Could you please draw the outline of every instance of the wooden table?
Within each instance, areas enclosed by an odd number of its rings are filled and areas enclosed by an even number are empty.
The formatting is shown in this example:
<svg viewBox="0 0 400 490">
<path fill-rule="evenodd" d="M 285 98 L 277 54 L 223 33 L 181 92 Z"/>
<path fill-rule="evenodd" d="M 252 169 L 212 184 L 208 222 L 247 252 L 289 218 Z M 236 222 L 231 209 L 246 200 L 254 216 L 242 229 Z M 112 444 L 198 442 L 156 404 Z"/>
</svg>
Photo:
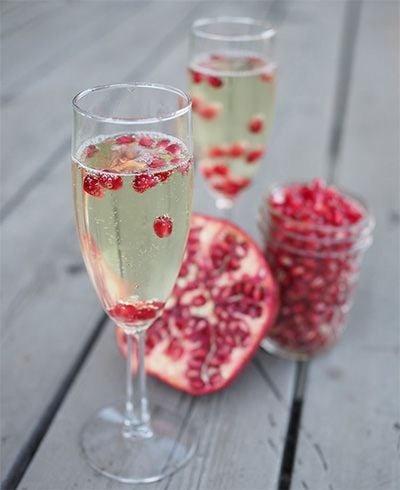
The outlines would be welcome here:
<svg viewBox="0 0 400 490">
<path fill-rule="evenodd" d="M 78 445 L 78 433 L 84 421 L 97 408 L 122 395 L 124 367 L 113 340 L 113 326 L 105 319 L 83 267 L 74 228 L 69 175 L 69 150 L 72 96 L 83 88 L 112 81 L 158 81 L 185 87 L 185 69 L 189 25 L 196 17 L 235 14 L 271 19 L 278 28 L 279 95 L 276 118 L 268 158 L 254 185 L 236 207 L 234 219 L 258 239 L 255 217 L 262 193 L 271 182 L 324 175 L 366 197 L 377 219 L 375 242 L 365 260 L 356 299 L 342 343 L 307 366 L 275 359 L 260 351 L 237 381 L 227 390 L 217 395 L 193 399 L 150 379 L 150 398 L 187 415 L 201 427 L 200 447 L 191 463 L 176 475 L 157 484 L 137 488 L 173 490 L 259 490 L 263 489 L 326 490 L 400 489 L 399 286 L 399 5 L 397 1 L 199 1 L 40 1 L 24 1 L 1 1 L 1 155 L 2 159 L 1 218 L 2 314 L 1 337 L 1 454 L 3 489 L 113 489 L 125 487 L 94 473 L 84 461 Z M 213 205 L 198 177 L 194 209 L 213 213 Z"/>
</svg>

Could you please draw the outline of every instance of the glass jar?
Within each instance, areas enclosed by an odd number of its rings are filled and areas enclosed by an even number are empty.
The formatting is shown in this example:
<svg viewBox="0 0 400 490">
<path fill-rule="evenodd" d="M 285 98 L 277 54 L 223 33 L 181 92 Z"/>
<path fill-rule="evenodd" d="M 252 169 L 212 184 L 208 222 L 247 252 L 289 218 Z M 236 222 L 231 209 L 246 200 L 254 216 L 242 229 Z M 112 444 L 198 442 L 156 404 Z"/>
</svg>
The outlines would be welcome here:
<svg viewBox="0 0 400 490">
<path fill-rule="evenodd" d="M 306 360 L 312 356 L 332 346 L 340 336 L 345 326 L 347 315 L 351 307 L 355 286 L 358 278 L 362 257 L 371 244 L 374 221 L 365 205 L 359 199 L 339 191 L 363 210 L 363 218 L 355 224 L 348 226 L 317 225 L 293 220 L 285 216 L 269 205 L 271 194 L 277 192 L 282 192 L 283 186 L 274 186 L 263 201 L 258 218 L 259 228 L 263 236 L 265 253 L 277 281 L 280 293 L 280 311 L 274 326 L 263 343 L 263 347 L 271 353 L 295 360 Z"/>
</svg>

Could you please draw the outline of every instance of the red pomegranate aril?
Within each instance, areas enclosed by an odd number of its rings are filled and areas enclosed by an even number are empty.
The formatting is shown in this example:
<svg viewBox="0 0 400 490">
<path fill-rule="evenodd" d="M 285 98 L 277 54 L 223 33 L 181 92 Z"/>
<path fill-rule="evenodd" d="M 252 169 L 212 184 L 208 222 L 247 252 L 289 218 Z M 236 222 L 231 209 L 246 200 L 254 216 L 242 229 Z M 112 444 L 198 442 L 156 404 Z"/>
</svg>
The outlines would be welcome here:
<svg viewBox="0 0 400 490">
<path fill-rule="evenodd" d="M 221 176 L 225 176 L 228 175 L 229 171 L 229 168 L 224 164 L 217 164 L 212 168 L 213 174 Z"/>
<path fill-rule="evenodd" d="M 226 221 L 194 214 L 184 261 L 171 299 L 163 313 L 150 327 L 148 333 L 150 341 L 146 343 L 146 368 L 148 372 L 175 387 L 193 395 L 199 395 L 220 390 L 233 381 L 256 350 L 261 339 L 273 321 L 277 308 L 277 293 L 274 281 L 266 263 L 254 242 L 238 228 Z M 125 351 L 123 335 L 119 329 L 117 335 L 119 346 Z M 235 270 L 235 282 L 232 282 L 232 266 Z M 243 294 L 243 287 L 248 284 L 246 290 L 250 296 Z M 234 287 L 235 283 L 243 286 Z"/>
<path fill-rule="evenodd" d="M 202 82 L 204 78 L 204 76 L 199 72 L 195 70 L 191 69 L 189 70 L 192 78 L 193 83 L 198 84 Z"/>
<path fill-rule="evenodd" d="M 120 189 L 123 185 L 123 180 L 121 176 L 115 174 L 105 170 L 104 172 L 99 175 L 99 182 L 102 187 L 109 190 L 116 190 Z"/>
<path fill-rule="evenodd" d="M 260 76 L 261 80 L 267 83 L 273 83 L 275 79 L 275 75 L 273 73 L 265 72 L 267 73 L 262 73 Z"/>
<path fill-rule="evenodd" d="M 153 228 L 155 233 L 159 238 L 163 238 L 168 237 L 171 235 L 173 228 L 173 221 L 169 216 L 165 215 L 155 218 L 153 225 Z"/>
<path fill-rule="evenodd" d="M 181 148 L 179 144 L 174 143 L 169 145 L 165 148 L 165 150 L 174 155 L 179 155 L 181 152 Z"/>
<path fill-rule="evenodd" d="M 239 158 L 243 156 L 246 150 L 247 146 L 245 143 L 237 142 L 231 145 L 229 149 L 228 154 L 231 158 Z"/>
<path fill-rule="evenodd" d="M 156 145 L 157 147 L 164 148 L 164 149 L 170 144 L 170 140 L 168 139 L 163 139 L 159 141 L 158 141 Z"/>
<path fill-rule="evenodd" d="M 130 135 L 124 135 L 116 138 L 116 140 L 115 140 L 118 145 L 121 145 L 133 143 L 133 142 L 137 140 L 132 136 Z"/>
<path fill-rule="evenodd" d="M 250 119 L 250 120 L 248 124 L 248 130 L 253 133 L 257 133 L 261 132 L 264 128 L 264 121 L 262 117 L 260 116 L 255 116 Z"/>
<path fill-rule="evenodd" d="M 223 82 L 221 79 L 221 78 L 214 76 L 208 76 L 207 78 L 208 84 L 215 88 L 219 88 L 223 86 Z"/>
<path fill-rule="evenodd" d="M 144 147 L 148 148 L 153 146 L 154 142 L 154 140 L 149 136 L 144 136 L 139 139 L 139 144 Z"/>
<path fill-rule="evenodd" d="M 161 183 L 162 183 L 168 180 L 172 174 L 174 172 L 171 170 L 167 170 L 169 171 L 159 172 L 155 173 L 155 176 L 157 180 Z"/>
<path fill-rule="evenodd" d="M 208 105 L 204 105 L 199 108 L 198 113 L 199 115 L 205 119 L 210 120 L 215 119 L 220 113 L 222 109 L 222 107 L 218 104 L 210 104 Z"/>
<path fill-rule="evenodd" d="M 248 152 L 246 158 L 247 163 L 249 163 L 251 164 L 256 162 L 264 155 L 265 151 L 265 149 L 263 148 L 256 148 L 258 149 L 254 149 Z"/>
<path fill-rule="evenodd" d="M 142 193 L 150 189 L 155 186 L 158 182 L 157 178 L 153 175 L 149 174 L 140 174 L 136 176 L 137 177 L 133 180 L 132 185 L 133 189 L 137 192 Z"/>
<path fill-rule="evenodd" d="M 207 156 L 210 158 L 220 158 L 226 156 L 226 150 L 221 146 L 214 146 L 210 148 L 209 148 L 207 152 Z"/>
<path fill-rule="evenodd" d="M 85 176 L 83 183 L 83 188 L 85 192 L 94 197 L 100 198 L 104 196 L 104 192 L 100 184 L 99 178 L 98 177 L 94 175 L 89 174 Z"/>
<path fill-rule="evenodd" d="M 85 153 L 86 158 L 91 158 L 99 151 L 97 147 L 94 145 L 90 145 L 86 148 Z"/>
</svg>

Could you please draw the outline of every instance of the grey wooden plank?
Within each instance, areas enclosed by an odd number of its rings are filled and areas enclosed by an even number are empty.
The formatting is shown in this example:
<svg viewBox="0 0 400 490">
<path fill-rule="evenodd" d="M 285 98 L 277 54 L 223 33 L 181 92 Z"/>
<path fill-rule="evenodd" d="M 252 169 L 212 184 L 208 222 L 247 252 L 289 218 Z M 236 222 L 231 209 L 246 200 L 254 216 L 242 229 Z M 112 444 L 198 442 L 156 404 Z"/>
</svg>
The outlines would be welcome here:
<svg viewBox="0 0 400 490">
<path fill-rule="evenodd" d="M 149 393 L 152 404 L 159 404 L 184 415 L 192 403 L 193 405 L 189 420 L 198 426 L 200 446 L 193 461 L 174 478 L 151 485 L 134 485 L 140 490 L 148 488 L 161 489 L 228 488 L 232 490 L 274 488 L 276 473 L 273 469 L 279 466 L 279 449 L 282 445 L 287 408 L 284 401 L 289 395 L 291 386 L 287 382 L 285 368 L 280 361 L 267 359 L 262 353 L 258 360 L 271 374 L 282 391 L 282 399 L 278 397 L 267 387 L 263 378 L 252 363 L 227 392 L 194 400 L 186 395 L 182 395 L 153 379 L 149 379 Z M 127 485 L 120 484 L 97 474 L 86 464 L 78 447 L 79 433 L 84 422 L 97 408 L 122 398 L 124 373 L 123 362 L 116 350 L 113 340 L 113 329 L 110 324 L 78 379 L 56 419 L 18 489 L 68 489 L 73 488 L 98 489 L 123 489 Z M 257 425 L 253 421 L 263 421 Z"/>
<path fill-rule="evenodd" d="M 1 10 L 0 31 L 0 37 L 3 43 L 6 38 L 17 36 L 23 32 L 25 37 L 26 29 L 43 18 L 49 16 L 50 12 L 54 12 L 61 7 L 63 2 L 59 1 L 56 2 L 52 1 L 31 1 L 27 2 L 19 2 L 20 8 L 13 15 L 9 15 L 14 11 L 9 9 L 5 11 Z M 2 2 L 5 6 L 8 2 Z M 8 1 L 9 6 L 13 4 Z M 14 4 L 18 4 L 15 1 Z"/>
<path fill-rule="evenodd" d="M 271 359 L 260 352 L 256 360 L 233 386 L 219 395 L 196 400 L 192 417 L 200 423 L 202 435 L 200 448 L 194 461 L 175 476 L 152 487 L 159 489 L 183 489 L 192 488 L 211 489 L 275 488 L 278 477 L 282 449 L 284 442 L 293 382 L 293 364 Z M 76 449 L 79 428 L 89 414 L 103 403 L 119 393 L 118 379 L 122 381 L 123 373 L 122 368 L 103 360 L 109 358 L 114 348 L 110 343 L 110 333 L 106 332 L 68 396 L 21 483 L 20 488 L 53 488 L 61 485 L 65 488 L 118 488 L 122 486 L 96 475 L 84 462 Z M 339 32 L 337 28 L 342 18 L 342 4 L 327 4 L 316 9 L 309 3 L 299 5 L 297 2 L 289 7 L 287 19 L 281 27 L 281 42 L 285 43 L 281 49 L 294 49 L 293 60 L 303 55 L 307 36 L 311 34 L 319 40 L 322 36 L 325 40 L 325 50 L 318 51 L 321 58 L 322 87 L 314 86 L 314 77 L 305 78 L 307 86 L 298 91 L 307 90 L 308 84 L 319 89 L 317 97 L 307 97 L 306 101 L 315 119 L 325 126 L 325 132 L 319 132 L 325 143 L 327 138 L 329 118 L 329 91 L 332 97 L 334 85 L 331 81 L 335 69 L 327 56 L 336 56 L 339 43 Z M 178 74 L 164 67 L 178 66 L 179 60 L 184 59 L 185 45 L 173 52 L 157 67 L 157 81 L 167 81 L 162 77 L 168 77 L 171 83 L 179 82 Z M 161 389 L 163 403 L 180 406 L 184 409 L 187 405 L 187 399 L 180 400 L 179 395 L 158 384 L 151 383 L 151 394 L 158 398 Z M 297 90 L 297 77 L 292 77 L 290 70 L 282 73 L 282 84 L 289 92 Z M 196 208 L 200 210 L 210 209 L 210 199 L 197 188 Z M 280 137 L 283 144 L 297 139 L 295 123 Z M 110 390 L 107 396 L 94 388 L 99 378 L 103 377 L 106 368 L 105 386 Z M 239 223 L 244 227 L 247 221 L 254 221 L 254 215 L 242 214 Z M 93 390 L 96 391 L 82 407 L 79 401 Z M 69 460 L 68 469 L 60 463 L 61 451 L 63 460 Z M 241 6 L 249 15 L 253 12 L 247 4 Z M 290 111 L 289 102 L 283 101 L 285 111 Z M 312 172 L 304 161 L 305 171 Z M 246 425 L 246 421 L 261 421 Z M 284 132 L 286 126 L 282 125 L 280 131 Z M 317 154 L 323 151 L 318 145 Z M 313 118 L 313 128 L 318 126 Z M 308 56 L 316 55 L 311 51 Z"/>
<path fill-rule="evenodd" d="M 312 363 L 307 388 L 292 488 L 304 488 L 312 490 L 394 490 L 400 488 L 400 471 L 399 458 L 400 448 L 399 299 L 399 161 L 400 157 L 399 140 L 399 4 L 395 2 L 363 2 L 362 14 L 342 150 L 338 166 L 339 184 L 364 196 L 374 212 L 377 222 L 374 244 L 366 257 L 348 328 L 341 343 L 330 353 Z"/>
<path fill-rule="evenodd" d="M 151 50 L 155 43 L 165 35 L 172 39 L 179 34 L 172 28 L 179 23 L 180 15 L 165 23 L 157 16 L 157 26 L 152 18 L 158 10 L 167 13 L 169 7 L 174 8 L 174 12 L 180 12 L 179 5 L 183 11 L 194 6 L 192 2 L 182 4 L 181 2 L 144 4 L 143 17 L 139 16 L 138 9 L 141 2 L 126 3 L 125 19 L 111 30 L 104 33 L 99 41 L 89 48 L 82 49 L 67 63 L 61 65 L 47 77 L 28 89 L 9 105 L 2 110 L 0 116 L 3 129 L 3 143 L 0 150 L 3 164 L 2 173 L 2 219 L 6 208 L 6 214 L 34 188 L 38 175 L 41 180 L 43 175 L 54 167 L 53 162 L 65 149 L 68 144 L 70 132 L 70 108 L 72 96 L 83 88 L 121 79 L 121 72 L 124 79 L 143 78 L 151 66 L 158 62 L 158 49 Z M 158 28 L 158 35 L 151 37 L 146 43 L 142 43 L 148 32 L 148 24 Z M 133 60 L 127 49 L 131 46 L 139 46 Z M 26 145 L 29 145 L 31 153 L 27 160 Z M 14 143 L 18 134 L 18 142 L 24 141 L 25 145 Z M 17 161 L 19 165 L 7 165 L 11 161 Z M 50 107 L 58 107 L 57 111 L 46 109 Z M 136 20 L 137 28 L 131 29 Z M 140 64 L 141 69 L 134 70 Z"/>
<path fill-rule="evenodd" d="M 38 185 L 15 212 L 5 220 L 2 230 L 1 266 L 3 283 L 8 285 L 2 292 L 1 394 L 3 475 L 5 476 L 22 448 L 29 441 L 41 415 L 47 407 L 78 353 L 91 333 L 98 319 L 100 308 L 85 275 L 79 268 L 81 261 L 74 230 L 69 183 L 68 146 L 54 158 L 54 170 L 43 176 Z M 26 143 L 25 151 L 36 155 L 37 160 L 46 155 L 48 142 L 42 135 L 53 134 L 56 142 L 70 134 L 70 99 L 78 84 L 90 85 L 103 76 L 102 53 L 112 54 L 111 38 L 105 36 L 93 49 L 76 57 L 71 65 L 61 67 L 57 79 L 56 74 L 20 100 L 18 108 L 21 119 L 5 120 L 10 135 L 17 147 L 19 138 L 14 128 L 20 128 L 21 132 L 38 131 L 35 138 Z M 169 30 L 179 32 L 180 24 L 196 7 L 196 3 L 149 6 L 137 20 L 137 29 L 132 29 L 133 21 L 126 20 L 121 26 L 115 41 L 119 45 L 135 45 L 142 39 L 150 22 L 160 30 L 160 37 L 148 41 L 134 62 L 122 63 L 119 57 L 109 57 L 108 69 L 120 80 L 128 79 L 133 74 L 138 77 L 150 77 L 154 65 L 146 60 L 157 50 L 162 57 L 180 38 L 168 37 Z M 24 123 L 22 106 L 26 103 L 42 115 L 40 102 L 52 93 L 51 105 L 54 109 L 59 127 L 52 118 L 38 117 L 36 128 L 29 117 Z M 71 89 L 71 82 L 66 75 L 69 71 L 83 74 Z M 168 32 L 162 28 L 167 14 L 171 15 Z"/>
<path fill-rule="evenodd" d="M 80 3 L 63 1 L 51 3 L 33 2 L 26 4 L 26 11 L 31 11 L 37 5 L 42 6 L 42 14 L 32 22 L 25 23 L 23 32 L 19 32 L 2 40 L 1 47 L 3 70 L 1 103 L 3 108 L 29 88 L 29 89 L 41 80 L 46 78 L 59 66 L 66 63 L 78 53 L 89 48 L 91 44 L 99 41 L 104 35 L 118 29 L 121 22 L 127 16 L 132 16 L 134 12 L 138 12 L 151 2 L 142 2 L 136 1 L 134 6 L 125 6 L 119 2 L 78 2 Z"/>
</svg>

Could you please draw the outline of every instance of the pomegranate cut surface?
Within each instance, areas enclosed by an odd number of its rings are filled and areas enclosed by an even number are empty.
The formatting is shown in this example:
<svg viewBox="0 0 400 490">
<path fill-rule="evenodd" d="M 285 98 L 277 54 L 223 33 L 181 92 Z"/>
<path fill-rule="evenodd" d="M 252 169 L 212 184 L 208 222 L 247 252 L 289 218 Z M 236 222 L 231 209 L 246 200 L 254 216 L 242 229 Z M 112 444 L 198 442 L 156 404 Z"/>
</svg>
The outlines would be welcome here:
<svg viewBox="0 0 400 490">
<path fill-rule="evenodd" d="M 178 389 L 194 395 L 200 395 L 217 391 L 231 383 L 242 370 L 255 352 L 261 340 L 274 322 L 278 305 L 276 284 L 266 261 L 258 247 L 250 237 L 230 222 L 199 214 L 193 214 L 186 253 L 174 291 L 163 313 L 148 330 L 146 344 L 146 369 L 148 373 Z M 117 343 L 125 354 L 125 337 L 123 331 L 117 328 Z"/>
</svg>

